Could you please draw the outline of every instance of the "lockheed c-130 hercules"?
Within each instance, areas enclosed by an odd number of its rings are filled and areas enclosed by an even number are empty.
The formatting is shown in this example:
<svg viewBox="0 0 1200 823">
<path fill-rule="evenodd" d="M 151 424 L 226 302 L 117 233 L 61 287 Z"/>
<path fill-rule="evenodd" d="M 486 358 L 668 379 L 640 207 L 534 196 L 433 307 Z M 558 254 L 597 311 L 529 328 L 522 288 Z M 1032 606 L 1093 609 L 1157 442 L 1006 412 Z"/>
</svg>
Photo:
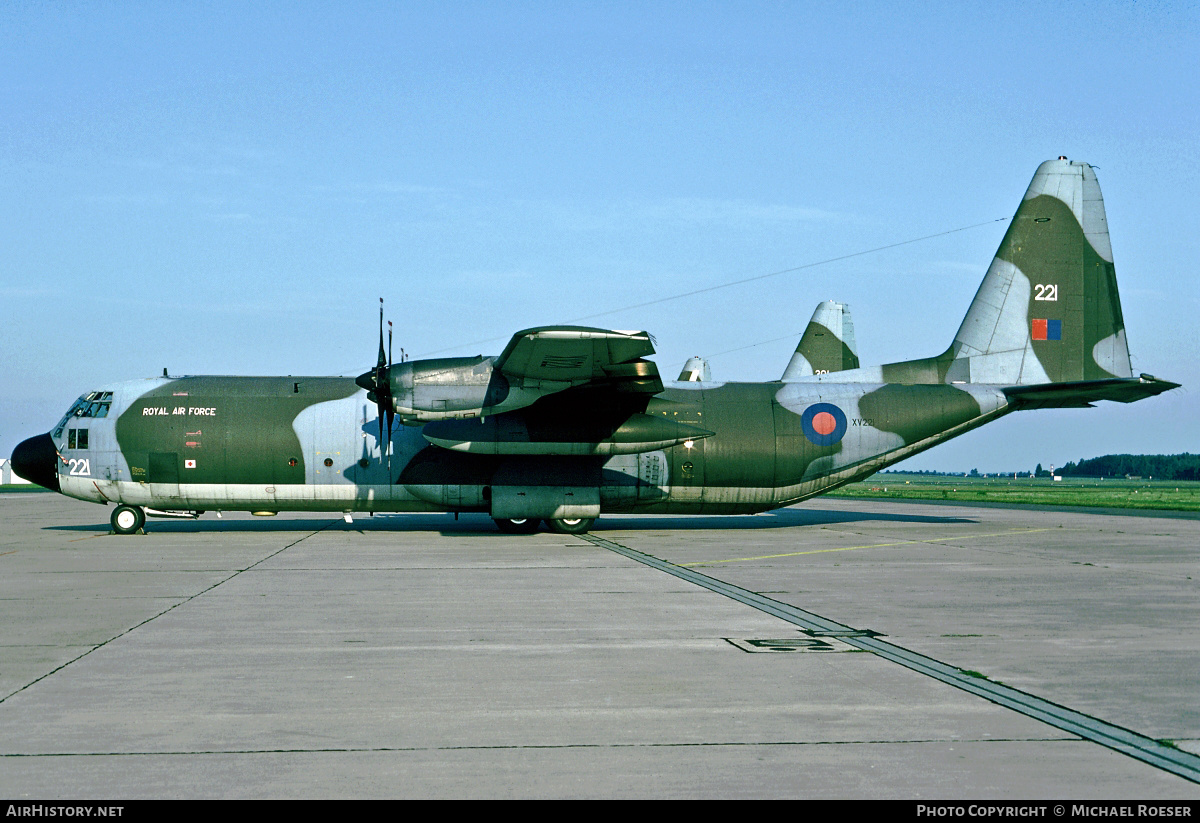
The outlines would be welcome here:
<svg viewBox="0 0 1200 823">
<path fill-rule="evenodd" d="M 552 325 L 517 332 L 498 356 L 389 362 L 381 333 L 377 367 L 358 377 L 167 377 L 108 385 L 81 397 L 50 432 L 21 442 L 11 463 L 20 476 L 71 497 L 115 506 L 110 522 L 118 534 L 140 531 L 148 513 L 175 517 L 235 509 L 263 514 L 291 511 L 370 512 L 485 512 L 506 532 L 534 532 L 544 520 L 557 533 L 585 533 L 601 513 L 741 514 L 779 508 L 846 484 L 1016 410 L 1084 406 L 1098 400 L 1133 402 L 1179 386 L 1171 382 L 1132 373 L 1103 203 L 1093 167 L 1061 158 L 1040 165 L 949 348 L 934 357 L 861 368 L 849 316 L 839 303 L 821 304 L 780 380 L 767 383 L 713 382 L 703 361 L 690 360 L 678 382 L 665 384 L 652 360 L 653 342 L 646 332 Z"/>
</svg>

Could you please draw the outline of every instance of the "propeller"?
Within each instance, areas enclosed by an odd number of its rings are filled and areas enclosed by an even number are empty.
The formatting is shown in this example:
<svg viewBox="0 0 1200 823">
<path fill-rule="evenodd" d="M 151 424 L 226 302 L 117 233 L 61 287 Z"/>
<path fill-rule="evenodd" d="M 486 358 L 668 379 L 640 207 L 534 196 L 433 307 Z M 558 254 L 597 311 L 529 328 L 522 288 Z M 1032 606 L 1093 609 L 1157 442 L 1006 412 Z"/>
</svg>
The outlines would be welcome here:
<svg viewBox="0 0 1200 823">
<path fill-rule="evenodd" d="M 390 443 L 394 417 L 394 406 L 390 387 L 389 374 L 391 363 L 391 353 L 392 323 L 388 321 L 388 346 L 385 354 L 383 331 L 384 314 L 383 309 L 383 298 L 380 297 L 380 325 L 378 359 L 374 369 L 359 376 L 356 380 L 356 384 L 370 392 L 377 405 L 379 429 L 379 441 L 382 454 L 386 456 L 390 464 Z M 385 419 L 386 421 L 386 439 L 385 436 Z"/>
</svg>

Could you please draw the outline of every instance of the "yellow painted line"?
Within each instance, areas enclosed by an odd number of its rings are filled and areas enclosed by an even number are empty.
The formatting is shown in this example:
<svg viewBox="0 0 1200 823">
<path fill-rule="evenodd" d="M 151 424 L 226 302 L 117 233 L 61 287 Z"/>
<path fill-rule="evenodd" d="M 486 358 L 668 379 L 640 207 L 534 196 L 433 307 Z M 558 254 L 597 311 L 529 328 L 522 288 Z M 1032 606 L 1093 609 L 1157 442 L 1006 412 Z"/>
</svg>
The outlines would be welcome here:
<svg viewBox="0 0 1200 823">
<path fill-rule="evenodd" d="M 805 555 L 897 546 L 960 540 L 966 540 L 1051 531 L 1078 531 L 1084 529 L 1063 529 L 1056 527 L 1052 528 L 1026 529 L 1009 530 L 1005 532 L 989 534 L 965 535 L 874 544 L 793 552 L 778 554 L 676 564 L 685 567 L 770 559 Z"/>
</svg>

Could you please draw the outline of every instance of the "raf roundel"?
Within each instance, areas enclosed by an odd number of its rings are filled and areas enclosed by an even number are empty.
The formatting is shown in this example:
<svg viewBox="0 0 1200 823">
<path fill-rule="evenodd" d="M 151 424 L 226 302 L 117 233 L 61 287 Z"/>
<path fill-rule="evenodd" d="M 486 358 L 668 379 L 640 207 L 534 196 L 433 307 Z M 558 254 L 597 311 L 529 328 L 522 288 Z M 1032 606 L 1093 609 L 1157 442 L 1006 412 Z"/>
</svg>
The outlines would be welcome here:
<svg viewBox="0 0 1200 823">
<path fill-rule="evenodd" d="M 813 443 L 818 446 L 832 446 L 839 442 L 845 434 L 847 429 L 847 422 L 845 414 L 837 406 L 827 403 L 818 403 L 808 407 L 802 416 L 802 425 L 805 436 Z"/>
</svg>

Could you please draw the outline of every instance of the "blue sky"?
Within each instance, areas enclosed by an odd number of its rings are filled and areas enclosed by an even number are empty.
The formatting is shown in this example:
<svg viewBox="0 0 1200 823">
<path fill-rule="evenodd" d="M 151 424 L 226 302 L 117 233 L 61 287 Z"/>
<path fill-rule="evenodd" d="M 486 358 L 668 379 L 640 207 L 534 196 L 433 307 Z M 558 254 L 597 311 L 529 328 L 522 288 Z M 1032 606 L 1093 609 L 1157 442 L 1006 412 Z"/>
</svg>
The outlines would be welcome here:
<svg viewBox="0 0 1200 823">
<path fill-rule="evenodd" d="M 1185 389 L 1141 404 L 1017 414 L 909 460 L 906 467 L 950 470 L 1031 468 L 1109 452 L 1200 452 L 1198 229 L 1200 11 L 1194 3 L 837 4 L 833 3 L 15 3 L 0 7 L 0 347 L 0 454 L 51 426 L 77 395 L 107 382 L 161 374 L 358 374 L 375 360 L 379 295 L 397 329 L 396 345 L 415 355 L 496 353 L 518 328 L 575 321 L 653 333 L 663 374 L 672 378 L 690 354 L 709 356 L 717 379 L 777 379 L 816 303 L 831 298 L 850 303 L 864 363 L 933 355 L 948 345 L 1004 232 L 1038 163 L 1061 154 L 1095 164 L 1104 191 L 1134 368 L 1184 383 Z M 632 309 L 624 307 L 982 223 L 980 227 L 721 290 Z"/>
</svg>

